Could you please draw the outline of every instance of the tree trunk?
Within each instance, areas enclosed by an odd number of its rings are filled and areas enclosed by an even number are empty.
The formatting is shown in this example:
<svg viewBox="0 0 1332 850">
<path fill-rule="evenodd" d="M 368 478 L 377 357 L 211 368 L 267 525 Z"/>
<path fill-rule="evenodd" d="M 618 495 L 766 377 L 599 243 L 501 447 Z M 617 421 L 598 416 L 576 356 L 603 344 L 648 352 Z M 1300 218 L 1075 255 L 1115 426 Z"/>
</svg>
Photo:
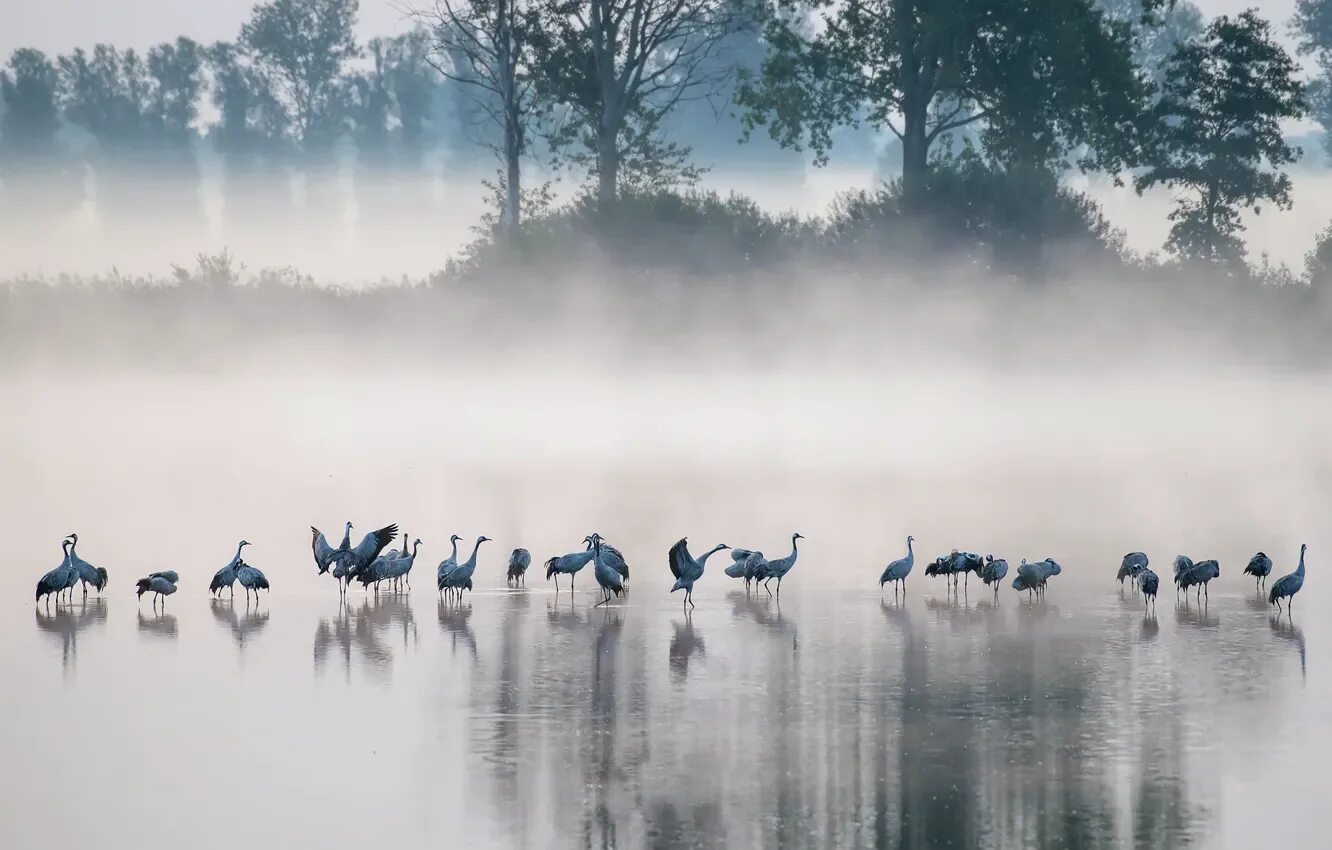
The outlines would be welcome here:
<svg viewBox="0 0 1332 850">
<path fill-rule="evenodd" d="M 513 117 L 509 117 L 506 122 L 505 134 L 506 188 L 505 206 L 501 222 L 501 229 L 507 236 L 516 233 L 520 224 L 521 212 L 521 183 L 520 156 L 521 146 L 519 136 L 519 130 Z"/>
<path fill-rule="evenodd" d="M 902 185 L 904 196 L 909 204 L 913 204 L 919 200 L 924 189 L 928 172 L 928 156 L 929 140 L 927 130 L 928 102 L 921 98 L 908 96 L 904 105 L 903 126 L 903 140 Z"/>
<path fill-rule="evenodd" d="M 619 154 L 617 142 L 617 134 L 614 127 L 609 127 L 604 120 L 598 130 L 598 204 L 603 210 L 610 209 L 618 198 L 618 182 Z"/>
</svg>

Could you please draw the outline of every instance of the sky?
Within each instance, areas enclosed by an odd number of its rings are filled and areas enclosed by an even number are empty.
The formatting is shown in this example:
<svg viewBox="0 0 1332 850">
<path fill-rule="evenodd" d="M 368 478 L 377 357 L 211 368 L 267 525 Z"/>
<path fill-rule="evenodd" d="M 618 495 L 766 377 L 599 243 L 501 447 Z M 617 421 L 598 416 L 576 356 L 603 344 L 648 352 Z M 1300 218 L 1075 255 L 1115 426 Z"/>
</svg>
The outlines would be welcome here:
<svg viewBox="0 0 1332 850">
<path fill-rule="evenodd" d="M 78 46 L 88 47 L 99 41 L 140 48 L 186 35 L 203 42 L 233 39 L 254 3 L 250 0 L 119 0 L 110 3 L 95 0 L 0 0 L 0 56 L 8 56 L 16 47 L 31 46 L 50 52 L 64 52 Z M 407 28 L 401 8 L 405 6 L 429 6 L 432 0 L 361 0 L 360 29 L 364 38 L 395 33 Z M 1233 13 L 1255 6 L 1283 32 L 1295 6 L 1295 0 L 1193 0 L 1209 15 Z"/>
</svg>

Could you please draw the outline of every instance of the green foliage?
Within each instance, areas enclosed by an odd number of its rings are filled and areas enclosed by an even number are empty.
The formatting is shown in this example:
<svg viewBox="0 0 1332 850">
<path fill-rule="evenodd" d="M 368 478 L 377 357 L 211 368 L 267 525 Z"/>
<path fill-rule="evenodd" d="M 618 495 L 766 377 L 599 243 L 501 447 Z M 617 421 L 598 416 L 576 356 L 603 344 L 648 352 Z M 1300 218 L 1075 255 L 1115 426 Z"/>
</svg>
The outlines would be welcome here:
<svg viewBox="0 0 1332 850">
<path fill-rule="evenodd" d="M 240 43 L 259 69 L 272 79 L 291 120 L 299 142 L 307 153 L 329 147 L 345 128 L 348 96 L 341 77 L 346 64 L 361 54 L 353 33 L 359 0 L 273 0 L 255 6 L 250 19 L 242 26 Z"/>
<path fill-rule="evenodd" d="M 1294 162 L 1300 153 L 1285 142 L 1279 122 L 1303 116 L 1306 108 L 1303 86 L 1295 77 L 1297 69 L 1293 59 L 1273 40 L 1270 25 L 1248 10 L 1235 18 L 1217 17 L 1198 40 L 1178 46 L 1168 62 L 1166 84 L 1154 109 L 1159 128 L 1151 165 L 1134 180 L 1139 192 L 1158 184 L 1183 189 L 1170 216 L 1173 223 L 1167 246 L 1183 259 L 1238 267 L 1243 257 L 1241 210 L 1259 211 L 1266 201 L 1281 209 L 1290 207 L 1290 179 L 1279 169 Z"/>
<path fill-rule="evenodd" d="M 0 70 L 0 96 L 3 100 L 4 110 L 0 115 L 0 155 L 8 163 L 49 157 L 55 148 L 55 138 L 60 125 L 58 97 L 59 77 L 55 66 L 42 52 L 31 49 L 19 49 L 14 52 L 4 70 Z"/>
<path fill-rule="evenodd" d="M 1304 256 L 1304 267 L 1303 282 L 1325 291 L 1332 285 L 1332 223 L 1318 233 L 1314 247 Z"/>
<path fill-rule="evenodd" d="M 836 127 L 866 123 L 889 130 L 903 142 L 903 177 L 909 193 L 927 171 L 931 145 L 949 131 L 982 121 L 984 153 L 993 161 L 1058 169 L 1074 146 L 1086 146 L 1078 165 L 1115 170 L 1137 162 L 1148 87 L 1144 76 L 1132 63 L 1128 25 L 1110 22 L 1089 0 L 1016 0 L 998 4 L 985 0 L 865 0 L 853 3 L 785 0 L 765 28 L 770 50 L 759 75 L 743 82 L 739 94 L 750 130 L 765 123 L 774 139 L 787 146 L 809 146 L 820 163 L 826 161 Z M 809 11 L 817 14 L 818 26 L 809 33 Z"/>
</svg>

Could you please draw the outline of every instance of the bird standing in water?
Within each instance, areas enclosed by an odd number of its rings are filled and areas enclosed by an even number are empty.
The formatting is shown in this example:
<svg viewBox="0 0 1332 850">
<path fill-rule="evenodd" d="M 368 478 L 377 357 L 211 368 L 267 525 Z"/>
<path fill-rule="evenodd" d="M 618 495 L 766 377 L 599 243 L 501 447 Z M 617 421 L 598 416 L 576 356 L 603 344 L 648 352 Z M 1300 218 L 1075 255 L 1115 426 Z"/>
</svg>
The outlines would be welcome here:
<svg viewBox="0 0 1332 850">
<path fill-rule="evenodd" d="M 1293 605 L 1293 597 L 1302 587 L 1305 575 L 1305 552 L 1308 544 L 1301 544 L 1300 560 L 1296 571 L 1277 580 L 1273 585 L 1269 594 L 1269 604 L 1276 604 L 1279 613 L 1281 609 L 1280 599 L 1287 598 L 1286 612 L 1289 618 Z"/>
</svg>

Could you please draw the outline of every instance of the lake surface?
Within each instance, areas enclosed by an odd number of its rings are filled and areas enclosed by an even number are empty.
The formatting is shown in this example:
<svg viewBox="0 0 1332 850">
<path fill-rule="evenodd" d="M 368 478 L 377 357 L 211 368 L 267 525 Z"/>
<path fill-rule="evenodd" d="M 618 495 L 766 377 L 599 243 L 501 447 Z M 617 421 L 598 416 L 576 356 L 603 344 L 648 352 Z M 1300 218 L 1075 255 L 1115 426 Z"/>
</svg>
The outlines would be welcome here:
<svg viewBox="0 0 1332 850">
<path fill-rule="evenodd" d="M 163 613 L 136 603 L 125 571 L 115 572 L 105 598 L 34 610 L 25 586 L 0 607 L 0 654 L 5 674 L 0 762 L 7 766 L 0 822 L 15 847 L 425 846 L 510 847 L 1314 847 L 1332 745 L 1332 684 L 1319 661 L 1328 636 L 1326 592 L 1311 577 L 1290 621 L 1275 618 L 1234 568 L 1224 573 L 1203 609 L 1164 590 L 1154 617 L 1113 582 L 1114 568 L 1065 570 L 1041 603 L 1005 588 L 996 599 L 974 585 L 960 602 L 917 570 L 904 602 L 876 592 L 872 573 L 858 583 L 821 584 L 818 557 L 803 558 L 777 601 L 710 570 L 685 615 L 662 562 L 643 557 L 626 601 L 597 609 L 591 586 L 557 597 L 535 569 L 528 590 L 505 589 L 501 553 L 493 553 L 475 592 L 460 605 L 440 602 L 427 586 L 434 566 L 418 569 L 415 593 L 349 593 L 346 603 L 305 564 L 266 565 L 276 590 L 255 603 L 208 598 L 205 574 L 186 575 Z"/>
</svg>

